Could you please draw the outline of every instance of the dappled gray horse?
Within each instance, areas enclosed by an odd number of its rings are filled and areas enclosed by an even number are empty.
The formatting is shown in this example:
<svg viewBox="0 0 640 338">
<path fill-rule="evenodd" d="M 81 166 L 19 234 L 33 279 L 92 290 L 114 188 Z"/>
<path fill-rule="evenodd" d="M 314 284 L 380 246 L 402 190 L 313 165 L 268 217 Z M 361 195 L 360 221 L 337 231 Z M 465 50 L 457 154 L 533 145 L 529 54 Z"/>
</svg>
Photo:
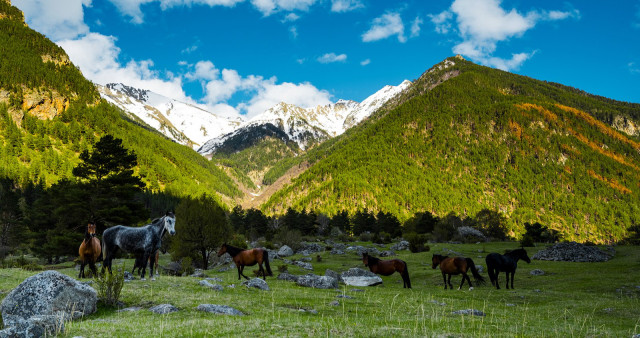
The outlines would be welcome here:
<svg viewBox="0 0 640 338">
<path fill-rule="evenodd" d="M 120 225 L 115 226 L 105 230 L 103 234 L 102 241 L 103 255 L 104 259 L 102 271 L 107 268 L 111 271 L 112 260 L 119 249 L 142 257 L 143 266 L 141 276 L 144 281 L 147 263 L 152 255 L 160 248 L 162 235 L 165 231 L 172 235 L 175 235 L 175 216 L 172 212 L 168 212 L 165 216 L 161 217 L 142 227 L 131 227 Z M 153 263 L 150 266 L 150 275 L 152 280 L 155 280 L 153 273 Z"/>
</svg>

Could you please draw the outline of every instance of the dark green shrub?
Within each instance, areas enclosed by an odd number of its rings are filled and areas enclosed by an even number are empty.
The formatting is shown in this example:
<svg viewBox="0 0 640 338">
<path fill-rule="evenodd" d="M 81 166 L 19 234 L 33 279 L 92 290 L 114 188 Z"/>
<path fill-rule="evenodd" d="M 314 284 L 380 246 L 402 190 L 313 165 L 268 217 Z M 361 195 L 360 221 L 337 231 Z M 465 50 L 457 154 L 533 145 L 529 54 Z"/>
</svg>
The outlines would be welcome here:
<svg viewBox="0 0 640 338">
<path fill-rule="evenodd" d="M 430 247 L 425 243 L 429 240 L 429 236 L 425 234 L 410 233 L 405 235 L 405 239 L 409 242 L 409 250 L 413 253 L 426 252 L 430 250 Z"/>
<path fill-rule="evenodd" d="M 278 271 L 281 273 L 288 272 L 288 266 L 287 264 L 283 264 L 278 266 Z"/>
<path fill-rule="evenodd" d="M 107 271 L 97 274 L 94 279 L 95 281 L 98 298 L 108 305 L 116 306 L 119 300 L 122 288 L 124 284 L 124 274 L 125 268 L 123 263 L 122 267 L 117 269 L 111 273 Z"/>
<path fill-rule="evenodd" d="M 276 233 L 274 237 L 274 241 L 278 242 L 282 245 L 286 245 L 293 249 L 295 253 L 301 246 L 302 238 L 302 233 L 298 230 L 290 230 L 286 228 L 282 228 Z"/>
<path fill-rule="evenodd" d="M 191 257 L 183 257 L 181 261 L 181 266 L 180 275 L 190 275 L 194 273 L 195 271 L 193 265 L 193 261 Z"/>
</svg>

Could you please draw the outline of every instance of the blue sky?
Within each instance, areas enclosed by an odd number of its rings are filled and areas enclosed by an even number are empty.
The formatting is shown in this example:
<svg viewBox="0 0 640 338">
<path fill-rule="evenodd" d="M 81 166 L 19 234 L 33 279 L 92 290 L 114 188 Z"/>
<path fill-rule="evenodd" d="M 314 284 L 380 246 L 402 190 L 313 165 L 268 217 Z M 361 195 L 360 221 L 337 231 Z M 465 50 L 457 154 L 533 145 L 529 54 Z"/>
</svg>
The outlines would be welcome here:
<svg viewBox="0 0 640 338">
<path fill-rule="evenodd" d="M 543 80 L 557 82 L 617 100 L 640 103 L 640 0 L 614 1 L 615 5 L 593 0 L 567 1 L 455 0 L 407 1 L 359 0 L 12 0 L 13 4 L 24 11 L 28 24 L 62 46 L 87 77 L 97 83 L 119 82 L 155 91 L 180 100 L 200 105 L 220 115 L 251 117 L 281 101 L 307 107 L 348 99 L 360 101 L 384 86 L 418 78 L 425 70 L 449 56 L 460 54 L 474 62 Z"/>
</svg>

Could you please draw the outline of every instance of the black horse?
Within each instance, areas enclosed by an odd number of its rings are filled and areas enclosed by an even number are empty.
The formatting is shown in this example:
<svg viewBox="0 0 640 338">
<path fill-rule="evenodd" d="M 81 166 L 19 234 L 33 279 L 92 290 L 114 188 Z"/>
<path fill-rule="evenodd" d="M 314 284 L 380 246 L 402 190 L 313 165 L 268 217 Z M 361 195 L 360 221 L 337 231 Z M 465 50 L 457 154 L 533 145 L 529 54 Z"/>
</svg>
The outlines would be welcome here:
<svg viewBox="0 0 640 338">
<path fill-rule="evenodd" d="M 106 229 L 103 234 L 102 240 L 102 244 L 104 260 L 102 269 L 107 268 L 111 273 L 111 263 L 118 249 L 135 254 L 136 256 L 141 255 L 143 264 L 141 278 L 144 280 L 147 262 L 149 262 L 151 256 L 155 254 L 160 248 L 162 235 L 165 230 L 171 235 L 175 235 L 175 216 L 172 212 L 168 212 L 165 216 L 155 220 L 150 224 L 140 227 L 130 227 L 119 225 Z M 150 277 L 154 281 L 153 268 L 153 264 L 150 265 Z"/>
<path fill-rule="evenodd" d="M 506 273 L 506 288 L 509 289 L 509 274 L 511 274 L 511 289 L 514 289 L 513 282 L 514 276 L 517 266 L 517 262 L 521 259 L 530 264 L 531 261 L 523 247 L 515 250 L 509 251 L 503 255 L 496 253 L 490 253 L 486 258 L 486 263 L 488 272 L 492 285 L 496 286 L 497 289 L 500 289 L 498 279 L 499 272 L 502 271 Z"/>
</svg>

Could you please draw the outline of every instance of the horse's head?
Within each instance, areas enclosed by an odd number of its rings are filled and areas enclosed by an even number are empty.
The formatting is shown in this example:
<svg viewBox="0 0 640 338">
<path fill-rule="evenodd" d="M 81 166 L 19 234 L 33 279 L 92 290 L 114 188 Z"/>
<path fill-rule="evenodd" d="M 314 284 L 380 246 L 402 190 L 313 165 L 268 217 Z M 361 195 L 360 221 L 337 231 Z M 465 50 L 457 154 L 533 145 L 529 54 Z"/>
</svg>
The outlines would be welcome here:
<svg viewBox="0 0 640 338">
<path fill-rule="evenodd" d="M 362 260 L 364 265 L 366 266 L 370 265 L 368 264 L 369 262 L 369 256 L 367 252 L 364 252 L 362 256 Z"/>
<path fill-rule="evenodd" d="M 436 269 L 436 268 L 440 263 L 443 258 L 444 257 L 438 254 L 434 254 L 432 257 L 432 269 Z"/>
<path fill-rule="evenodd" d="M 96 227 L 95 223 L 91 222 L 89 222 L 87 228 L 87 235 L 91 237 L 95 237 L 96 235 Z"/>
<path fill-rule="evenodd" d="M 219 257 L 225 253 L 227 252 L 227 246 L 225 242 L 221 247 L 217 254 L 218 258 Z"/>
<path fill-rule="evenodd" d="M 167 212 L 165 216 L 163 217 L 164 219 L 164 229 L 171 235 L 175 235 L 176 231 L 175 230 L 175 216 L 173 212 Z"/>
<path fill-rule="evenodd" d="M 525 249 L 523 248 L 519 249 L 518 248 L 519 254 L 521 259 L 528 263 L 532 262 L 531 261 Z"/>
</svg>

